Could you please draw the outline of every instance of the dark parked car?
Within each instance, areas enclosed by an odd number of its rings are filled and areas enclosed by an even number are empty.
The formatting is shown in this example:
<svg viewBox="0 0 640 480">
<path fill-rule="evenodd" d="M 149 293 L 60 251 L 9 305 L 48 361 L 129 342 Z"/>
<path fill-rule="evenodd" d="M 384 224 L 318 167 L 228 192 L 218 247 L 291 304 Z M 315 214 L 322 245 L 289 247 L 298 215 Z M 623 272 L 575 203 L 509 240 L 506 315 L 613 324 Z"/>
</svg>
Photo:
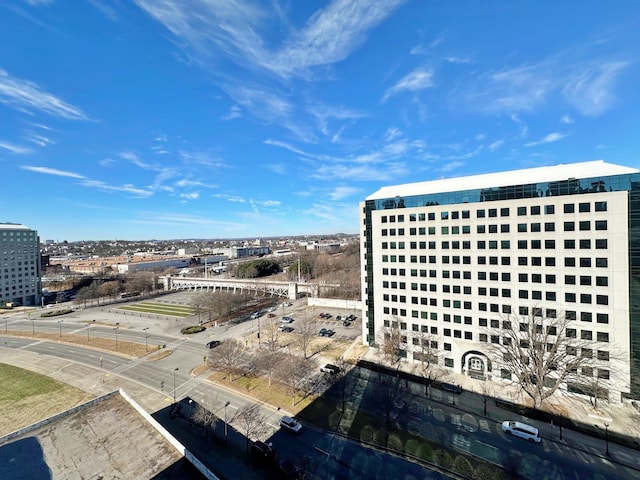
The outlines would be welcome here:
<svg viewBox="0 0 640 480">
<path fill-rule="evenodd" d="M 280 472 L 285 479 L 298 480 L 300 477 L 300 471 L 296 464 L 290 459 L 286 458 L 281 460 L 279 464 L 279 468 Z"/>
<path fill-rule="evenodd" d="M 275 449 L 269 444 L 259 441 L 257 441 L 252 444 L 251 449 L 251 455 L 253 459 L 259 462 L 264 464 L 268 464 L 275 463 L 277 456 Z"/>
<path fill-rule="evenodd" d="M 213 340 L 211 341 L 210 341 L 206 344 L 206 348 L 211 349 L 216 347 L 220 345 L 221 343 L 221 341 Z"/>
</svg>

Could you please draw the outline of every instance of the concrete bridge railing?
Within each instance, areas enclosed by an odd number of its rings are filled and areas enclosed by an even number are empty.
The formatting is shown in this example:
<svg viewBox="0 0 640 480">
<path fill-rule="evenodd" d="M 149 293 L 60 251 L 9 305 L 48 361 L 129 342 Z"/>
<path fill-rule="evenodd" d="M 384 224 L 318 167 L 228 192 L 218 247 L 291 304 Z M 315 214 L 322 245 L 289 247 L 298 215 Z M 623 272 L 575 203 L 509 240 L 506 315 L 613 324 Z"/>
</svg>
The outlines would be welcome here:
<svg viewBox="0 0 640 480">
<path fill-rule="evenodd" d="M 234 293 L 252 292 L 285 297 L 291 299 L 296 299 L 300 293 L 304 293 L 311 297 L 318 297 L 319 291 L 319 285 L 315 283 L 284 282 L 265 280 L 256 280 L 209 278 L 164 276 L 159 278 L 164 284 L 165 291 L 190 290 L 213 290 L 228 291 Z"/>
</svg>

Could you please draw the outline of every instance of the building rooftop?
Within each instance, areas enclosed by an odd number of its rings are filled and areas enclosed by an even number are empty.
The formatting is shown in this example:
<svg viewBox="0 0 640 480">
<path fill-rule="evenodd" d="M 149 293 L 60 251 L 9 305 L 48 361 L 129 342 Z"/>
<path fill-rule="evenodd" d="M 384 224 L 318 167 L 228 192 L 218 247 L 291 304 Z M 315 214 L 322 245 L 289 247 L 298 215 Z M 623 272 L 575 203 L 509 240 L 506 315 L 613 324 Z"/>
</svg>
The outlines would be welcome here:
<svg viewBox="0 0 640 480">
<path fill-rule="evenodd" d="M 366 200 L 373 200 L 391 198 L 398 196 L 407 197 L 417 195 L 500 187 L 547 182 L 562 181 L 570 179 L 579 179 L 638 173 L 639 169 L 607 163 L 602 160 L 591 161 L 540 167 L 475 175 L 471 176 L 457 177 L 383 187 L 376 192 L 366 198 Z"/>
<path fill-rule="evenodd" d="M 31 230 L 30 228 L 26 226 L 21 224 L 5 222 L 6 223 L 0 223 L 0 229 L 21 230 Z"/>
<path fill-rule="evenodd" d="M 56 418 L 50 422 L 28 429 L 0 444 L 0 478 L 49 478 L 53 479 L 84 478 L 162 478 L 162 473 L 174 470 L 181 462 L 183 457 L 173 445 L 155 429 L 120 395 L 111 395 L 102 400 Z"/>
</svg>

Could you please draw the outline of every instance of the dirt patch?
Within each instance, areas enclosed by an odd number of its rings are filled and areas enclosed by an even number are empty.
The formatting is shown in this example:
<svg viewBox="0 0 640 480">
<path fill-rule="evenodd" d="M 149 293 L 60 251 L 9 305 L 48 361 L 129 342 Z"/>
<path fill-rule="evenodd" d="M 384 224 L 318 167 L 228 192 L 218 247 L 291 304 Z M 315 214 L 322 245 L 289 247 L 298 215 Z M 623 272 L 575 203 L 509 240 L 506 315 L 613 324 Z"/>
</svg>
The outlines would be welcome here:
<svg viewBox="0 0 640 480">
<path fill-rule="evenodd" d="M 99 337 L 93 337 L 84 335 L 68 334 L 60 334 L 39 332 L 19 331 L 8 331 L 3 335 L 26 338 L 30 338 L 46 340 L 56 342 L 80 345 L 86 348 L 90 348 L 109 351 L 125 356 L 137 358 L 147 355 L 152 349 L 147 350 L 147 347 L 143 344 L 118 340 L 116 348 L 115 339 Z"/>
</svg>

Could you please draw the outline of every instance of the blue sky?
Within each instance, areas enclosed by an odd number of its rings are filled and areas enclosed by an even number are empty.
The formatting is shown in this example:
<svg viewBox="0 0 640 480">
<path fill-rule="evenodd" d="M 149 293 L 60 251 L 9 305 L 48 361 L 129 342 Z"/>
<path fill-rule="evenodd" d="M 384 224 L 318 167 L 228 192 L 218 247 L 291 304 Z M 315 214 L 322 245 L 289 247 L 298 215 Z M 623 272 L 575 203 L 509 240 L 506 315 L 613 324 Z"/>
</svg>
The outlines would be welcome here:
<svg viewBox="0 0 640 480">
<path fill-rule="evenodd" d="M 358 202 L 384 185 L 597 159 L 638 168 L 640 136 L 640 1 L 566 1 L 290 0 L 85 0 L 13 0 L 0 3 L 0 164 L 3 174 L 0 196 L 0 222 L 22 223 L 39 231 L 41 238 L 57 240 L 227 238 L 359 232 Z"/>
</svg>

